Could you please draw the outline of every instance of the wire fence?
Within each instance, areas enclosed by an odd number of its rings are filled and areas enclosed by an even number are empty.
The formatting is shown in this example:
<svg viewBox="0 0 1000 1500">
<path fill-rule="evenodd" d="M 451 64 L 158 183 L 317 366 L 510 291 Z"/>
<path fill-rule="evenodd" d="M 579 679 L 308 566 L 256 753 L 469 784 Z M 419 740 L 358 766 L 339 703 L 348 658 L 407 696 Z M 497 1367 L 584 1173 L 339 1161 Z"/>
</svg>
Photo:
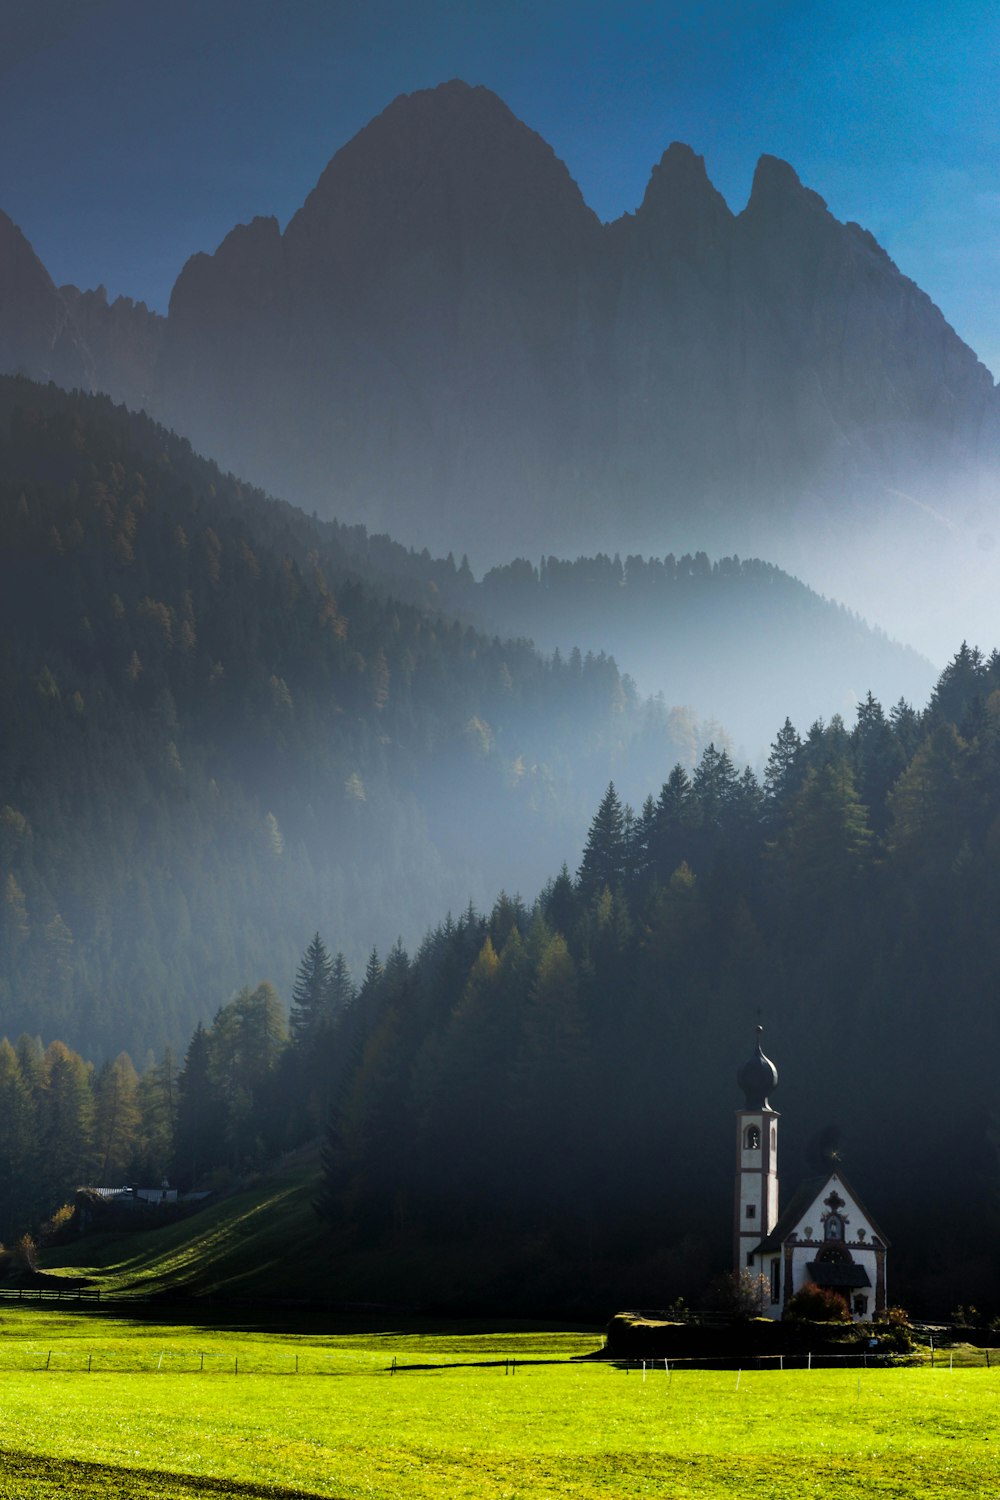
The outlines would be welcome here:
<svg viewBox="0 0 1000 1500">
<path fill-rule="evenodd" d="M 74 1347 L 0 1348 L 0 1377 L 9 1374 L 135 1374 L 153 1376 L 186 1375 L 240 1377 L 389 1377 L 460 1371 L 515 1377 L 542 1366 L 571 1368 L 576 1371 L 611 1367 L 625 1376 L 638 1374 L 643 1380 L 690 1372 L 797 1372 L 830 1369 L 882 1370 L 895 1366 L 917 1364 L 928 1370 L 1000 1369 L 1000 1349 L 962 1347 L 958 1349 L 922 1351 L 916 1357 L 885 1352 L 814 1353 L 640 1359 L 599 1353 L 583 1357 L 539 1359 L 516 1357 L 412 1363 L 395 1355 L 387 1365 L 384 1353 L 344 1352 L 305 1348 L 292 1352 L 243 1348 L 237 1351 L 159 1348 L 130 1350 Z"/>
<path fill-rule="evenodd" d="M 1000 1369 L 1000 1349 L 964 1347 L 957 1349 L 918 1349 L 908 1353 L 886 1350 L 853 1351 L 841 1354 L 824 1351 L 820 1353 L 748 1354 L 743 1356 L 692 1356 L 680 1358 L 629 1359 L 601 1356 L 586 1363 L 613 1363 L 628 1373 L 636 1370 L 669 1372 L 680 1369 L 701 1370 L 744 1370 L 807 1371 L 828 1368 L 882 1369 L 901 1366 L 921 1366 L 931 1369 L 947 1370 L 969 1368 Z"/>
<path fill-rule="evenodd" d="M 0 1302 L 68 1302 L 79 1303 L 86 1302 L 99 1303 L 101 1299 L 101 1292 L 99 1288 L 80 1288 L 72 1287 L 66 1288 L 40 1287 L 38 1288 L 0 1288 Z"/>
</svg>

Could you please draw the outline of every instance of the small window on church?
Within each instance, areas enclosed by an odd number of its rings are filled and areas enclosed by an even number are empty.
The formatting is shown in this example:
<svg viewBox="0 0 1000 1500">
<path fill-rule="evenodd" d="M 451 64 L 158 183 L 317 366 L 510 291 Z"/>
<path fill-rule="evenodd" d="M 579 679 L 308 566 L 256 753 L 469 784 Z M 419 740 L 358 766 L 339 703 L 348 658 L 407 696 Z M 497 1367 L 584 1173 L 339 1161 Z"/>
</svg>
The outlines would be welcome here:
<svg viewBox="0 0 1000 1500">
<path fill-rule="evenodd" d="M 759 1127 L 752 1125 L 747 1127 L 744 1133 L 744 1148 L 751 1150 L 759 1150 L 761 1143 L 761 1135 Z"/>
<path fill-rule="evenodd" d="M 746 1204 L 745 1214 L 746 1220 L 752 1220 L 756 1218 L 756 1204 Z"/>
<path fill-rule="evenodd" d="M 754 1259 L 754 1251 L 748 1251 L 746 1258 L 746 1263 L 748 1267 L 752 1267 Z"/>
<path fill-rule="evenodd" d="M 777 1304 L 780 1299 L 780 1258 L 772 1258 L 770 1266 L 770 1272 L 771 1290 L 770 1299 L 772 1304 Z"/>
</svg>

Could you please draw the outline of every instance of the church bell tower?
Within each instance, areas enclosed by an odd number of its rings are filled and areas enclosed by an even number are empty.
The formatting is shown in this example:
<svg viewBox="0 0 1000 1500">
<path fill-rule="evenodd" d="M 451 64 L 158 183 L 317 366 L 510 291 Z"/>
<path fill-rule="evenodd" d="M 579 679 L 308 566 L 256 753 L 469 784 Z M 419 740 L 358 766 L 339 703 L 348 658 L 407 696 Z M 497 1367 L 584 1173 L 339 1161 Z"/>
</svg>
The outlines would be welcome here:
<svg viewBox="0 0 1000 1500">
<path fill-rule="evenodd" d="M 761 1043 L 762 1027 L 758 1024 L 756 1051 L 738 1071 L 737 1080 L 745 1096 L 744 1106 L 737 1111 L 736 1165 L 734 1209 L 734 1268 L 737 1273 L 752 1266 L 754 1249 L 772 1232 L 778 1218 L 777 1135 L 778 1114 L 769 1103 L 768 1092 L 777 1086 L 777 1068 L 763 1053 Z"/>
</svg>

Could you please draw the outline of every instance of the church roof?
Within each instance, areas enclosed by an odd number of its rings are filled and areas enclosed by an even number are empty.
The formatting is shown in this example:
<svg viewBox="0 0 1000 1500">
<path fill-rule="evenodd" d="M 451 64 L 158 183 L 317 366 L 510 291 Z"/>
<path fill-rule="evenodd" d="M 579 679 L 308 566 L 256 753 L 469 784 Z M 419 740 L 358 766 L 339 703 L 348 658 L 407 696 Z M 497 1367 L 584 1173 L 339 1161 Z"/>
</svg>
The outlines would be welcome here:
<svg viewBox="0 0 1000 1500">
<path fill-rule="evenodd" d="M 778 1250 L 791 1233 L 795 1229 L 810 1206 L 829 1180 L 829 1174 L 814 1176 L 802 1181 L 768 1236 L 757 1247 L 755 1253 L 766 1253 Z"/>
<path fill-rule="evenodd" d="M 854 1189 L 847 1181 L 843 1173 L 839 1168 L 824 1174 L 815 1174 L 801 1183 L 770 1233 L 756 1248 L 754 1254 L 764 1254 L 776 1252 L 796 1229 L 806 1213 L 829 1185 L 835 1181 L 848 1193 L 862 1213 L 883 1246 L 888 1247 L 889 1241 L 878 1226 Z"/>
<path fill-rule="evenodd" d="M 867 1272 L 863 1266 L 852 1262 L 846 1263 L 816 1260 L 807 1264 L 807 1270 L 814 1285 L 845 1290 L 872 1286 Z"/>
</svg>

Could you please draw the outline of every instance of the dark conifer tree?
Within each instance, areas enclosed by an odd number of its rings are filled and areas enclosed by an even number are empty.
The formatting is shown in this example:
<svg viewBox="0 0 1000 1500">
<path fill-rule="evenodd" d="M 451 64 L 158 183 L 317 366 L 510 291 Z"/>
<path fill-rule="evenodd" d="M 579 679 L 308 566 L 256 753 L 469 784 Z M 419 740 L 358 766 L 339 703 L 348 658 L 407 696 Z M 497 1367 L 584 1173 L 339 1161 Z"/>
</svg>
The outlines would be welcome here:
<svg viewBox="0 0 1000 1500">
<path fill-rule="evenodd" d="M 139 1141 L 134 1161 L 134 1175 L 145 1182 L 155 1184 L 172 1171 L 177 1112 L 177 1076 L 171 1049 L 166 1048 L 159 1063 L 152 1062 L 139 1078 L 138 1097 L 140 1113 Z"/>
<path fill-rule="evenodd" d="M 59 1041 L 54 1041 L 46 1048 L 42 1069 L 42 1085 L 39 1108 L 39 1137 L 41 1152 L 41 1173 L 49 1201 L 57 1205 L 63 1202 L 87 1181 L 92 1154 L 93 1101 L 88 1070 L 82 1058 Z"/>
<path fill-rule="evenodd" d="M 329 1026 L 334 1025 L 338 1017 L 352 1005 L 357 997 L 350 969 L 342 952 L 338 950 L 332 964 L 329 992 L 330 996 L 330 1007 Z"/>
<path fill-rule="evenodd" d="M 682 765 L 676 764 L 662 788 L 656 804 L 651 842 L 651 871 L 661 885 L 666 883 L 680 864 L 691 857 L 692 832 L 697 816 L 697 808 L 689 776 Z"/>
<path fill-rule="evenodd" d="M 645 890 L 654 875 L 655 863 L 656 803 L 651 794 L 646 797 L 635 825 L 632 861 L 632 885 L 634 890 Z"/>
<path fill-rule="evenodd" d="M 577 918 L 577 892 L 565 862 L 558 876 L 547 886 L 540 899 L 545 919 L 553 930 L 569 937 Z"/>
<path fill-rule="evenodd" d="M 692 783 L 692 789 L 699 808 L 700 820 L 703 827 L 722 831 L 736 798 L 739 778 L 726 749 L 718 750 L 714 743 L 710 743 L 706 748 L 696 769 Z"/>
<path fill-rule="evenodd" d="M 588 894 L 606 887 L 616 890 L 624 879 L 626 867 L 625 811 L 612 782 L 610 783 L 591 825 L 577 879 L 581 891 Z"/>
<path fill-rule="evenodd" d="M 859 911 L 864 892 L 859 879 L 871 866 L 871 834 L 866 811 L 857 794 L 849 765 L 838 759 L 809 771 L 794 800 L 789 818 L 775 848 L 778 853 L 790 933 L 795 943 L 819 950 L 819 942 L 839 941 L 839 933 L 848 930 Z"/>
<path fill-rule="evenodd" d="M 903 765 L 908 764 L 919 745 L 922 733 L 921 716 L 901 697 L 890 711 L 889 722 L 899 745 Z"/>
<path fill-rule="evenodd" d="M 180 1185 L 189 1188 L 202 1182 L 221 1159 L 220 1150 L 224 1129 L 224 1117 L 213 1074 L 211 1041 L 207 1030 L 199 1023 L 191 1039 L 177 1081 L 177 1124 L 174 1149 L 174 1174 Z"/>
<path fill-rule="evenodd" d="M 299 965 L 292 991 L 290 1025 L 293 1042 L 300 1049 L 309 1047 L 321 1033 L 329 1028 L 333 1010 L 333 965 L 320 935 L 317 931 L 308 946 Z"/>
<path fill-rule="evenodd" d="M 871 826 L 878 833 L 884 832 L 888 822 L 888 794 L 904 765 L 902 748 L 878 701 L 869 693 L 858 706 L 856 723 L 851 734 L 854 773 L 859 795 L 868 810 Z"/>
<path fill-rule="evenodd" d="M 0 1042 L 0 1221 L 4 1237 L 8 1239 L 33 1227 L 34 1218 L 49 1207 L 38 1195 L 39 1145 L 37 1111 L 31 1088 L 23 1074 L 17 1054 L 5 1036 Z"/>
<path fill-rule="evenodd" d="M 801 783 L 803 771 L 802 762 L 802 740 L 790 720 L 786 718 L 782 727 L 772 744 L 764 775 L 764 789 L 779 816 L 787 805 L 788 800 Z"/>
<path fill-rule="evenodd" d="M 973 699 L 980 694 L 987 679 L 987 668 L 980 650 L 963 641 L 958 652 L 942 673 L 932 693 L 927 713 L 931 718 L 943 720 L 957 727 L 962 721 Z"/>
</svg>

